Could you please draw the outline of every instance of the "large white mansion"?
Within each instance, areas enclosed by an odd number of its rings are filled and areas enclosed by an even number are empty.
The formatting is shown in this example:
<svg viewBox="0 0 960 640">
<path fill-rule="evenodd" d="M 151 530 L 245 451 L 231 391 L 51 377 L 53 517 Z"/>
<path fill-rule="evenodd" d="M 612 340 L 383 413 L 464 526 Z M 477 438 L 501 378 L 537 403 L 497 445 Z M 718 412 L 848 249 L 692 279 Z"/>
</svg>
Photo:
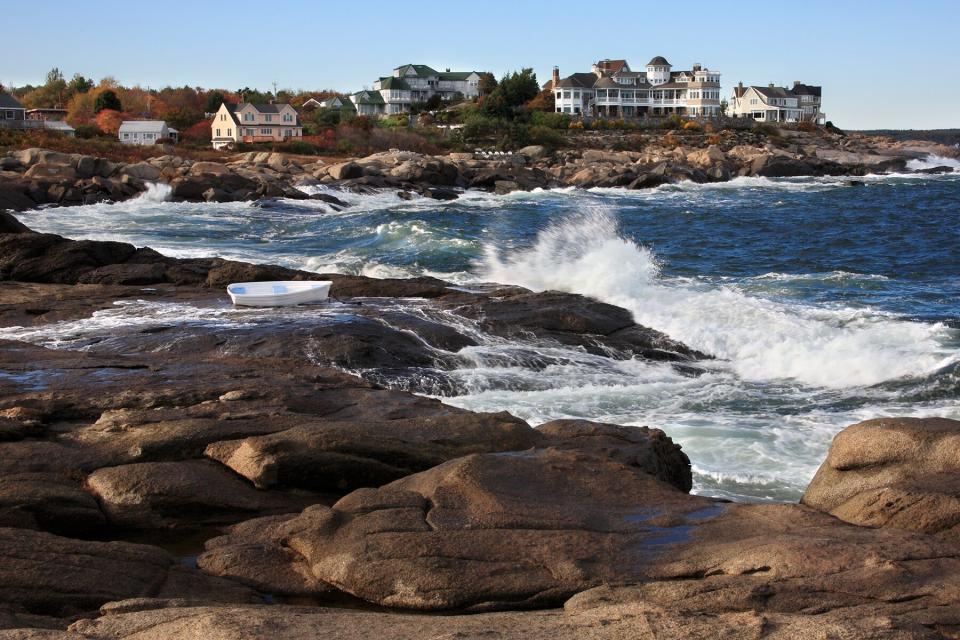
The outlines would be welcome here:
<svg viewBox="0 0 960 640">
<path fill-rule="evenodd" d="M 672 66 L 663 56 L 657 56 L 647 64 L 644 71 L 632 71 L 626 60 L 602 60 L 594 64 L 590 73 L 579 73 L 560 79 L 558 68 L 554 68 L 552 80 L 544 86 L 554 92 L 556 112 L 569 114 L 604 117 L 632 117 L 673 114 L 695 116 L 715 116 L 720 114 L 720 73 L 695 63 L 689 71 L 672 71 Z"/>
</svg>

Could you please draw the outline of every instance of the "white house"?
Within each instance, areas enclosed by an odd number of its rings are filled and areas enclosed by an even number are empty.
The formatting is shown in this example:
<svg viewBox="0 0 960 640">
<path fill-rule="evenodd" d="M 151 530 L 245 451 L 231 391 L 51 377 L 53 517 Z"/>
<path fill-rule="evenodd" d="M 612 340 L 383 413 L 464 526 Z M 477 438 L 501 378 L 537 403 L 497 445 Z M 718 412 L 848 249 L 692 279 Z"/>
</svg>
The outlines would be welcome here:
<svg viewBox="0 0 960 640">
<path fill-rule="evenodd" d="M 696 116 L 715 116 L 720 114 L 720 72 L 695 63 L 690 70 L 673 71 L 672 66 L 663 56 L 657 56 L 650 60 L 643 71 L 632 71 L 626 60 L 602 60 L 592 65 L 591 72 L 576 73 L 561 80 L 558 68 L 554 67 L 553 78 L 543 87 L 553 91 L 555 99 L 555 110 L 560 113 L 604 117 L 638 117 L 674 114 Z"/>
<path fill-rule="evenodd" d="M 297 111 L 290 104 L 257 104 L 249 103 L 231 104 L 223 103 L 214 116 L 211 124 L 213 148 L 218 149 L 237 142 L 251 143 L 268 142 L 280 142 L 302 138 L 302 127 L 299 122 Z"/>
<path fill-rule="evenodd" d="M 350 96 L 359 114 L 372 116 L 408 113 L 412 103 L 425 102 L 436 95 L 445 100 L 450 100 L 458 96 L 468 100 L 479 96 L 480 71 L 438 71 L 426 65 L 406 64 L 394 69 L 392 75 L 376 79 L 371 89 L 358 92 Z"/>
<path fill-rule="evenodd" d="M 138 145 L 153 145 L 162 139 L 170 139 L 176 142 L 179 132 L 162 121 L 152 120 L 136 120 L 134 121 L 123 121 L 119 127 L 118 136 L 120 143 Z"/>
<path fill-rule="evenodd" d="M 744 86 L 742 82 L 734 88 L 730 102 L 730 114 L 739 117 L 748 117 L 760 122 L 797 122 L 804 121 L 822 124 L 827 117 L 821 110 L 821 87 L 808 85 L 796 81 L 792 89 L 776 86 L 772 83 L 765 87 L 759 86 Z"/>
</svg>

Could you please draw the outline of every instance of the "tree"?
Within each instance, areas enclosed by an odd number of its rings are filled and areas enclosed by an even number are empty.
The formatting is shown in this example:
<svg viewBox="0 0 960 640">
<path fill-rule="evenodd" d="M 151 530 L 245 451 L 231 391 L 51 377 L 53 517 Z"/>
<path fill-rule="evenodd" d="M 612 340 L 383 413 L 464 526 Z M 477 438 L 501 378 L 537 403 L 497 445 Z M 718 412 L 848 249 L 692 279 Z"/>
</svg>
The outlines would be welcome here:
<svg viewBox="0 0 960 640">
<path fill-rule="evenodd" d="M 519 72 L 513 72 L 510 76 L 505 75 L 494 92 L 498 91 L 502 92 L 507 104 L 512 107 L 520 106 L 536 97 L 540 90 L 535 74 L 531 68 L 525 68 Z"/>
<path fill-rule="evenodd" d="M 489 95 L 497 86 L 497 81 L 493 74 L 489 72 L 479 72 L 478 90 L 480 95 L 483 96 Z"/>
<path fill-rule="evenodd" d="M 208 120 L 201 120 L 182 131 L 181 138 L 186 141 L 202 143 L 211 141 L 211 122 Z"/>
<path fill-rule="evenodd" d="M 435 93 L 426 101 L 425 106 L 426 110 L 431 111 L 435 111 L 441 107 L 443 103 L 443 100 L 440 94 Z"/>
<path fill-rule="evenodd" d="M 59 69 L 55 67 L 46 74 L 45 82 L 42 86 L 35 88 L 23 96 L 23 103 L 26 108 L 51 108 L 61 106 L 65 100 L 67 85 Z"/>
<path fill-rule="evenodd" d="M 225 101 L 225 97 L 223 93 L 219 91 L 212 91 L 207 94 L 204 109 L 205 113 L 215 113 Z"/>
<path fill-rule="evenodd" d="M 555 110 L 555 97 L 552 90 L 547 89 L 542 91 L 525 105 L 527 109 L 531 111 L 554 112 Z"/>
<path fill-rule="evenodd" d="M 726 115 L 729 107 L 729 102 L 725 99 L 723 99 L 720 104 L 719 109 L 720 107 L 720 114 L 724 116 Z"/>
<path fill-rule="evenodd" d="M 86 78 L 77 72 L 67 85 L 67 91 L 69 96 L 72 96 L 78 93 L 85 93 L 91 90 L 94 85 L 92 80 Z"/>
<path fill-rule="evenodd" d="M 117 110 L 106 108 L 99 111 L 95 119 L 97 127 L 103 132 L 112 136 L 116 136 L 123 121 L 130 118 Z"/>
<path fill-rule="evenodd" d="M 94 106 L 94 112 L 98 113 L 106 109 L 112 110 L 118 112 L 122 110 L 121 102 L 114 91 L 108 89 L 99 94 L 96 99 Z M 106 130 L 102 125 L 101 129 Z"/>
<path fill-rule="evenodd" d="M 515 114 L 517 109 L 534 98 L 541 92 L 535 74 L 531 68 L 525 68 L 520 71 L 504 76 L 494 90 L 484 98 L 482 108 L 485 114 L 489 116 L 511 117 Z"/>
</svg>

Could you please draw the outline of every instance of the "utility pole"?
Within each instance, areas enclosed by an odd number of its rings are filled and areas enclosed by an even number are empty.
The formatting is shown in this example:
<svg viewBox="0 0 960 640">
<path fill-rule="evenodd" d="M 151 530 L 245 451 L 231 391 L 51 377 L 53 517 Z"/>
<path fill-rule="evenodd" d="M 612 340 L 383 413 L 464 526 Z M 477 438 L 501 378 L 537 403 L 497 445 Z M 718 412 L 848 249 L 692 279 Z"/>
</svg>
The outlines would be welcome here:
<svg viewBox="0 0 960 640">
<path fill-rule="evenodd" d="M 273 96 L 275 100 L 277 96 L 277 81 L 274 80 L 272 83 L 273 89 Z"/>
</svg>

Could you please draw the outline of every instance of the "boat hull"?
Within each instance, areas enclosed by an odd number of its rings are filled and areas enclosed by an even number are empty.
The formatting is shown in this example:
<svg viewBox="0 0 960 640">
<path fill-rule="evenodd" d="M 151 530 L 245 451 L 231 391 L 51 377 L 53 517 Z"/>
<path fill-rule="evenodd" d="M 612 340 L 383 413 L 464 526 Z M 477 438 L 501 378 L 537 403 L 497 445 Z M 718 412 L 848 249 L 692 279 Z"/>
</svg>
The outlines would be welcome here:
<svg viewBox="0 0 960 640">
<path fill-rule="evenodd" d="M 271 282 L 233 283 L 228 286 L 227 291 L 234 305 L 239 306 L 262 307 L 289 306 L 322 302 L 328 299 L 332 281 L 278 281 Z"/>
</svg>

